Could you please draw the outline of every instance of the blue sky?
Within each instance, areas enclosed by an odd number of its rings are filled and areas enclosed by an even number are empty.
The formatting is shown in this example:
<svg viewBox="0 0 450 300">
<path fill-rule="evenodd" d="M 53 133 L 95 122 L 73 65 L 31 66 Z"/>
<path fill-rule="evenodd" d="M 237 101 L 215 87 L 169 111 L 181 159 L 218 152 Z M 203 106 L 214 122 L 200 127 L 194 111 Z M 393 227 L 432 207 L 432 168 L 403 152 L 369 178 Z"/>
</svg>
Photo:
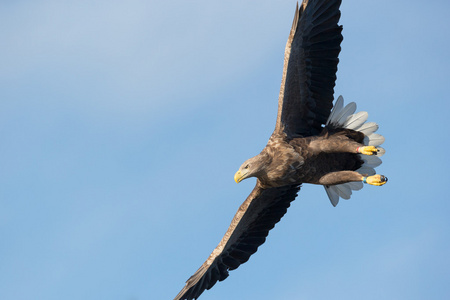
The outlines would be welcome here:
<svg viewBox="0 0 450 300">
<path fill-rule="evenodd" d="M 0 298 L 5 299 L 172 299 L 218 243 L 237 209 L 254 186 L 253 178 L 236 185 L 232 177 L 242 162 L 261 151 L 274 128 L 284 49 L 294 12 L 295 1 L 58 1 L 1 1 L 0 8 L 1 63 L 0 72 L 0 250 Z M 231 273 L 229 278 L 203 294 L 200 299 L 449 299 L 450 204 L 447 190 L 449 134 L 448 115 L 450 26 L 448 1 L 376 1 L 344 0 L 341 8 L 344 37 L 335 92 L 370 113 L 369 120 L 379 122 L 387 152 L 378 170 L 389 177 L 389 183 L 381 188 L 368 186 L 333 209 L 322 187 L 305 185 L 291 208 L 250 261 Z"/>
</svg>

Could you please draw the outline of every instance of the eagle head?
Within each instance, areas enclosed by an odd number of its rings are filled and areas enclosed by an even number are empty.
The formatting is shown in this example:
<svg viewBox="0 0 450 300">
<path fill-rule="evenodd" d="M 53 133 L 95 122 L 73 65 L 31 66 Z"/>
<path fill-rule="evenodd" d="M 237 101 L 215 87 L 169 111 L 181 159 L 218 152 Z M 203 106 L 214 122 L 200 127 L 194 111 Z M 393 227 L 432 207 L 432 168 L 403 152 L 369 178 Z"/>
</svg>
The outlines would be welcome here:
<svg viewBox="0 0 450 300">
<path fill-rule="evenodd" d="M 261 175 L 264 170 L 267 163 L 266 155 L 262 153 L 258 155 L 249 159 L 244 162 L 236 173 L 235 172 L 234 180 L 238 183 L 247 178 L 252 177 L 257 177 Z"/>
</svg>

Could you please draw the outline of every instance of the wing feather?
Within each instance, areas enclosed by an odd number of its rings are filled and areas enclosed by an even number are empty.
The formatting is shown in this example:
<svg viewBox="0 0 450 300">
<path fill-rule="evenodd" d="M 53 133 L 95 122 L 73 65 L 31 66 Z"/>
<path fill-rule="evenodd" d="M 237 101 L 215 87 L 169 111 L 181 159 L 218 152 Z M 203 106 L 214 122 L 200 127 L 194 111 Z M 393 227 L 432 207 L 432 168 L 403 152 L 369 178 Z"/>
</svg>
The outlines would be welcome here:
<svg viewBox="0 0 450 300">
<path fill-rule="evenodd" d="M 256 252 L 259 246 L 263 244 L 269 232 L 282 217 L 286 212 L 291 203 L 296 197 L 300 187 L 296 185 L 276 188 L 264 189 L 263 190 L 258 183 L 255 188 L 238 210 L 232 221 L 230 226 L 217 247 L 215 248 L 210 256 L 194 274 L 187 281 L 185 286 L 175 298 L 174 300 L 187 300 L 196 299 L 207 289 L 212 288 L 217 281 L 221 281 L 228 277 L 228 271 L 233 270 L 237 268 L 248 260 L 252 254 Z"/>
<path fill-rule="evenodd" d="M 326 122 L 331 110 L 332 106 L 338 59 L 341 48 L 340 44 L 343 38 L 341 33 L 342 27 L 337 24 L 340 18 L 339 6 L 342 0 L 318 1 L 304 0 L 300 8 L 297 6 L 291 31 L 286 45 L 282 80 L 279 97 L 277 121 L 274 134 L 286 134 L 288 138 L 316 135 L 322 131 L 322 125 Z"/>
</svg>

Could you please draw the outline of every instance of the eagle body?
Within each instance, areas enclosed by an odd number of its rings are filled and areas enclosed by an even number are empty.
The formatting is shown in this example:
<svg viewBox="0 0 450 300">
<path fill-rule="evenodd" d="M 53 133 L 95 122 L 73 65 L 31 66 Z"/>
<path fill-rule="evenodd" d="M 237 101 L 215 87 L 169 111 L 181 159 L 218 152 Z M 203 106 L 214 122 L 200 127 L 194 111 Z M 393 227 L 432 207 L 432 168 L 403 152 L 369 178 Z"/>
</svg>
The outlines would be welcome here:
<svg viewBox="0 0 450 300">
<path fill-rule="evenodd" d="M 323 185 L 332 205 L 336 206 L 341 198 L 349 200 L 353 191 L 361 189 L 364 183 L 380 186 L 388 181 L 383 175 L 376 175 L 374 168 L 381 164 L 380 156 L 386 152 L 380 146 L 384 141 L 384 137 L 374 132 L 378 130 L 378 125 L 373 122 L 367 122 L 368 112 L 355 112 L 356 104 L 352 102 L 344 107 L 342 96 L 333 102 L 338 59 L 342 38 L 342 26 L 338 25 L 341 0 L 303 0 L 300 6 L 297 5 L 293 22 L 286 45 L 281 86 L 278 101 L 278 110 L 275 129 L 266 146 L 259 154 L 245 161 L 234 176 L 236 183 L 253 176 L 257 178 L 256 185 L 245 201 L 241 204 L 224 236 L 208 258 L 187 281 L 174 300 L 189 300 L 196 299 L 206 290 L 211 288 L 218 282 L 227 278 L 230 270 L 234 270 L 247 261 L 265 241 L 269 232 L 287 211 L 292 201 L 296 198 L 302 184 L 306 183 Z"/>
<path fill-rule="evenodd" d="M 353 148 L 356 152 L 357 147 L 362 143 L 364 136 L 362 133 L 353 130 L 343 129 L 337 132 L 331 133 L 325 128 L 320 136 L 302 137 L 294 138 L 289 140 L 284 135 L 276 136 L 272 136 L 267 145 L 259 155 L 262 159 L 265 166 L 258 174 L 258 179 L 262 188 L 267 188 L 278 187 L 293 184 L 299 185 L 303 183 L 317 184 L 321 184 L 320 179 L 329 173 L 343 171 L 357 171 L 364 163 L 357 153 L 350 153 L 344 152 L 348 145 L 354 144 Z M 332 152 L 324 152 L 323 149 L 332 149 Z"/>
</svg>

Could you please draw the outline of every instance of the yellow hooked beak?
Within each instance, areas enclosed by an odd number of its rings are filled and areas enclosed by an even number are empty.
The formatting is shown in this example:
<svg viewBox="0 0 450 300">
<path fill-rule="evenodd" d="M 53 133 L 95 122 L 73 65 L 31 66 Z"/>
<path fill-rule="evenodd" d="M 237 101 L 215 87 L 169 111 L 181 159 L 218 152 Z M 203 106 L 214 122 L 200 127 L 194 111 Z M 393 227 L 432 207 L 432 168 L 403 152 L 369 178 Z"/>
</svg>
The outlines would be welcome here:
<svg viewBox="0 0 450 300">
<path fill-rule="evenodd" d="M 243 176 L 240 171 L 240 170 L 236 172 L 234 176 L 234 179 L 236 183 L 238 183 L 243 180 L 242 179 Z"/>
</svg>

